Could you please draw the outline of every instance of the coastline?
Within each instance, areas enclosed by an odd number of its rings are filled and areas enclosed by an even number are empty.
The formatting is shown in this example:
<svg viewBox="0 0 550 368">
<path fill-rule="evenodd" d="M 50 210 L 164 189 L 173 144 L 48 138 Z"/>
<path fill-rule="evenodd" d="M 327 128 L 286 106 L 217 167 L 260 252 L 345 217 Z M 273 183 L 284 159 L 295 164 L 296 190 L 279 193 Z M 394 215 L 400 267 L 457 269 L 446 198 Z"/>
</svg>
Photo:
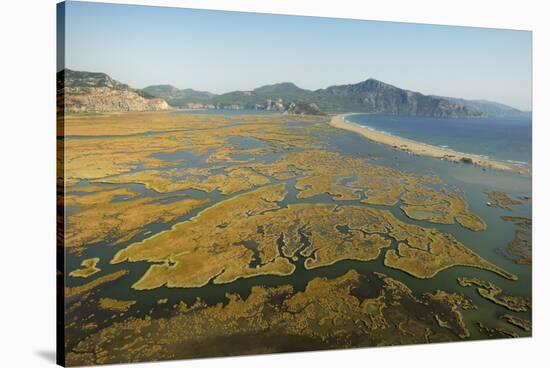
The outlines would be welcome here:
<svg viewBox="0 0 550 368">
<path fill-rule="evenodd" d="M 357 133 L 368 139 L 377 143 L 384 144 L 411 154 L 426 156 L 458 163 L 462 163 L 476 165 L 481 167 L 515 172 L 520 174 L 531 175 L 531 171 L 527 168 L 521 167 L 510 163 L 489 159 L 478 155 L 458 152 L 448 149 L 427 144 L 405 138 L 390 135 L 349 122 L 344 117 L 354 114 L 349 113 L 333 116 L 330 121 L 330 125 L 336 128 L 347 130 Z"/>
</svg>

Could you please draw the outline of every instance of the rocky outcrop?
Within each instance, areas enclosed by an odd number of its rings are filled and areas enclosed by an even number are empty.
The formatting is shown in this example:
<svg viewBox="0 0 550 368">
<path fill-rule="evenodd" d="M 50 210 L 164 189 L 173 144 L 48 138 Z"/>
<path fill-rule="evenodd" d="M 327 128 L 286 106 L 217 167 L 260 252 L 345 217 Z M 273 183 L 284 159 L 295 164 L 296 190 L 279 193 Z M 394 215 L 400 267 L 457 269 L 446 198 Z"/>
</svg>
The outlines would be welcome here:
<svg viewBox="0 0 550 368">
<path fill-rule="evenodd" d="M 165 100 L 158 98 L 147 99 L 133 91 L 127 90 L 117 90 L 106 87 L 86 87 L 86 89 L 66 89 L 65 94 L 65 111 L 71 113 L 98 112 L 135 111 L 150 111 L 165 110 L 171 108 Z"/>
<path fill-rule="evenodd" d="M 132 111 L 150 111 L 165 110 L 171 108 L 164 99 L 153 97 L 144 92 L 130 87 L 113 79 L 104 73 L 96 73 L 75 71 L 66 69 L 58 73 L 58 94 L 63 97 L 63 105 L 65 113 L 113 112 Z"/>
<path fill-rule="evenodd" d="M 280 98 L 272 100 L 273 99 L 267 99 L 265 104 L 264 109 L 270 111 L 277 111 L 281 112 L 286 110 L 286 107 L 284 103 L 283 99 Z"/>
<path fill-rule="evenodd" d="M 313 103 L 302 101 L 296 101 L 298 102 L 293 102 L 289 104 L 288 108 L 286 109 L 285 113 L 291 114 L 302 115 L 327 115 L 323 113 L 315 103 Z"/>
</svg>

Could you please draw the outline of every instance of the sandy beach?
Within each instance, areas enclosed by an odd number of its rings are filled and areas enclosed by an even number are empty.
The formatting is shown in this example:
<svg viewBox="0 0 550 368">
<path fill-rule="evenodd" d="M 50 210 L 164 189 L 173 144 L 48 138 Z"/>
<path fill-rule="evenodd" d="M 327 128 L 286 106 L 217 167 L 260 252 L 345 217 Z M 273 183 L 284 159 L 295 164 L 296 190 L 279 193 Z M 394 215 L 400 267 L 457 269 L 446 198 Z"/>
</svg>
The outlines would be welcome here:
<svg viewBox="0 0 550 368">
<path fill-rule="evenodd" d="M 458 152 L 452 150 L 430 145 L 405 138 L 385 134 L 347 121 L 345 117 L 352 114 L 345 114 L 333 116 L 329 124 L 333 127 L 343 129 L 357 133 L 368 139 L 378 143 L 385 144 L 397 149 L 413 154 L 428 156 L 453 162 L 457 162 L 476 165 L 482 167 L 515 172 L 526 175 L 531 175 L 530 170 L 510 163 L 493 160 L 477 155 Z"/>
</svg>

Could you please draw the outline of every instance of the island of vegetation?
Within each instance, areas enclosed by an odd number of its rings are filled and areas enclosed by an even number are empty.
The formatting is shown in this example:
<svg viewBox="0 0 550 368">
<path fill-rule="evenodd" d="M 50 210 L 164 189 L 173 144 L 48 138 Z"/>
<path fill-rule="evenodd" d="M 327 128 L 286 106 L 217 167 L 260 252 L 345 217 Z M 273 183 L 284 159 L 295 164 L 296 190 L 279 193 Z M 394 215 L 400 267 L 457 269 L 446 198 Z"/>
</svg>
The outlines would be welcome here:
<svg viewBox="0 0 550 368">
<path fill-rule="evenodd" d="M 483 323 L 478 321 L 477 323 L 478 325 L 479 331 L 485 333 L 486 336 L 490 338 L 516 338 L 520 336 L 515 332 L 499 327 L 492 327 L 488 326 Z"/>
<path fill-rule="evenodd" d="M 95 258 L 86 259 L 81 262 L 81 268 L 77 269 L 74 270 L 69 273 L 69 276 L 86 278 L 93 275 L 94 274 L 101 271 L 102 270 L 97 267 L 96 267 L 100 260 L 101 259 L 97 257 L 93 257 Z"/>
<path fill-rule="evenodd" d="M 100 298 L 99 303 L 99 307 L 100 309 L 116 311 L 117 312 L 125 312 L 129 310 L 131 306 L 135 304 L 137 302 L 132 300 L 131 301 L 127 301 L 119 300 L 111 298 Z"/>
<path fill-rule="evenodd" d="M 526 297 L 512 296 L 503 294 L 503 289 L 491 282 L 482 280 L 475 278 L 459 277 L 458 282 L 462 287 L 473 286 L 477 286 L 477 292 L 483 297 L 514 312 L 524 312 L 531 309 L 531 299 Z"/>
<path fill-rule="evenodd" d="M 530 265 L 532 262 L 532 220 L 529 218 L 514 216 L 504 216 L 501 218 L 505 221 L 514 223 L 516 227 L 515 232 L 514 239 L 508 243 L 506 247 L 498 249 L 498 252 L 506 258 L 511 260 L 517 264 L 524 265 Z"/>
<path fill-rule="evenodd" d="M 89 292 L 95 288 L 103 284 L 114 281 L 128 274 L 128 270 L 121 270 L 110 274 L 99 277 L 91 281 L 80 286 L 70 287 L 65 287 L 64 294 L 66 298 L 70 298 L 78 296 L 85 294 Z"/>
<path fill-rule="evenodd" d="M 516 205 L 522 204 L 523 203 L 519 200 L 512 198 L 507 194 L 503 192 L 495 191 L 488 191 L 487 195 L 490 200 L 488 204 L 489 206 L 501 208 L 506 209 L 510 212 L 512 210 L 511 206 Z"/>
<path fill-rule="evenodd" d="M 506 314 L 501 317 L 509 323 L 515 326 L 520 328 L 525 331 L 531 331 L 532 327 L 532 325 L 531 321 L 514 315 Z"/>
</svg>

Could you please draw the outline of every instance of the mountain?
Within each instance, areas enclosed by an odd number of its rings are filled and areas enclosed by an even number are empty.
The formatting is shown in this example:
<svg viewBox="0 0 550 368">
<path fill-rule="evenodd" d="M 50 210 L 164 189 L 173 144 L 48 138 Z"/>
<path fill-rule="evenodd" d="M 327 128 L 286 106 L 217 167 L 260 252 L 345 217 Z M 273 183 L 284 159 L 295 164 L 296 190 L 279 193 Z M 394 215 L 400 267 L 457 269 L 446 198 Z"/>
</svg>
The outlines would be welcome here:
<svg viewBox="0 0 550 368">
<path fill-rule="evenodd" d="M 199 91 L 188 88 L 189 89 L 179 89 L 171 85 L 152 85 L 145 87 L 142 91 L 149 94 L 149 95 L 165 99 L 173 107 L 192 108 L 203 107 L 198 105 L 209 105 L 210 101 L 215 95 L 212 93 L 203 91 Z M 212 108 L 214 106 L 208 106 Z"/>
<path fill-rule="evenodd" d="M 460 104 L 472 109 L 479 111 L 486 116 L 495 117 L 505 117 L 528 116 L 531 114 L 530 112 L 522 111 L 507 105 L 495 102 L 484 100 L 469 100 L 458 98 L 447 97 L 439 96 L 432 96 L 435 97 L 445 99 L 453 103 Z"/>
<path fill-rule="evenodd" d="M 308 90 L 297 87 L 294 83 L 288 82 L 279 83 L 271 85 L 267 85 L 257 88 L 252 91 L 255 95 L 260 96 L 266 98 L 272 98 L 275 96 L 288 100 L 293 100 L 306 99 L 311 98 L 312 92 Z"/>
<path fill-rule="evenodd" d="M 285 82 L 276 84 L 263 86 L 250 91 L 234 91 L 216 96 L 212 99 L 212 103 L 218 108 L 241 109 L 253 109 L 283 112 L 287 111 L 292 103 L 299 103 L 302 107 L 306 103 L 311 103 L 309 96 L 312 92 L 298 87 L 292 83 Z"/>
<path fill-rule="evenodd" d="M 105 73 L 101 73 L 78 71 L 65 69 L 57 73 L 57 85 L 58 95 L 63 102 L 64 111 L 70 113 L 105 112 L 128 111 L 139 111 L 162 110 L 171 108 L 166 101 L 152 96 L 146 92 L 136 89 L 130 87 L 113 79 Z"/>
<path fill-rule="evenodd" d="M 357 112 L 412 116 L 439 117 L 474 117 L 497 116 L 515 116 L 529 114 L 508 106 L 494 102 L 479 100 L 469 100 L 431 95 L 425 95 L 418 92 L 407 90 L 373 79 L 369 79 L 355 84 L 335 85 L 324 89 L 312 90 L 303 89 L 290 82 L 286 82 L 262 86 L 249 91 L 234 91 L 218 95 L 208 92 L 189 89 L 180 89 L 168 84 L 148 86 L 141 90 L 132 88 L 113 79 L 104 73 L 93 73 L 66 69 L 58 73 L 58 90 L 64 93 L 65 109 L 69 113 L 80 112 L 131 111 L 162 110 L 174 107 L 198 109 L 240 109 L 265 110 L 293 114 L 312 114 L 319 115 L 328 113 Z"/>
<path fill-rule="evenodd" d="M 314 100 L 322 110 L 337 112 L 352 111 L 356 112 L 379 113 L 396 115 L 439 117 L 476 117 L 481 116 L 480 111 L 440 98 L 424 95 L 420 93 L 402 89 L 375 79 L 368 79 L 355 84 L 333 86 L 315 91 Z"/>
<path fill-rule="evenodd" d="M 302 89 L 291 83 L 282 83 L 260 87 L 250 91 L 236 91 L 212 97 L 211 103 L 219 108 L 262 109 L 280 111 L 286 111 L 292 102 L 313 103 L 320 110 L 328 113 L 349 112 L 360 112 L 415 116 L 446 117 L 479 117 L 483 114 L 474 108 L 442 98 L 424 95 L 420 93 L 401 89 L 374 79 L 368 79 L 360 83 L 344 85 L 339 85 L 313 91 Z"/>
</svg>

